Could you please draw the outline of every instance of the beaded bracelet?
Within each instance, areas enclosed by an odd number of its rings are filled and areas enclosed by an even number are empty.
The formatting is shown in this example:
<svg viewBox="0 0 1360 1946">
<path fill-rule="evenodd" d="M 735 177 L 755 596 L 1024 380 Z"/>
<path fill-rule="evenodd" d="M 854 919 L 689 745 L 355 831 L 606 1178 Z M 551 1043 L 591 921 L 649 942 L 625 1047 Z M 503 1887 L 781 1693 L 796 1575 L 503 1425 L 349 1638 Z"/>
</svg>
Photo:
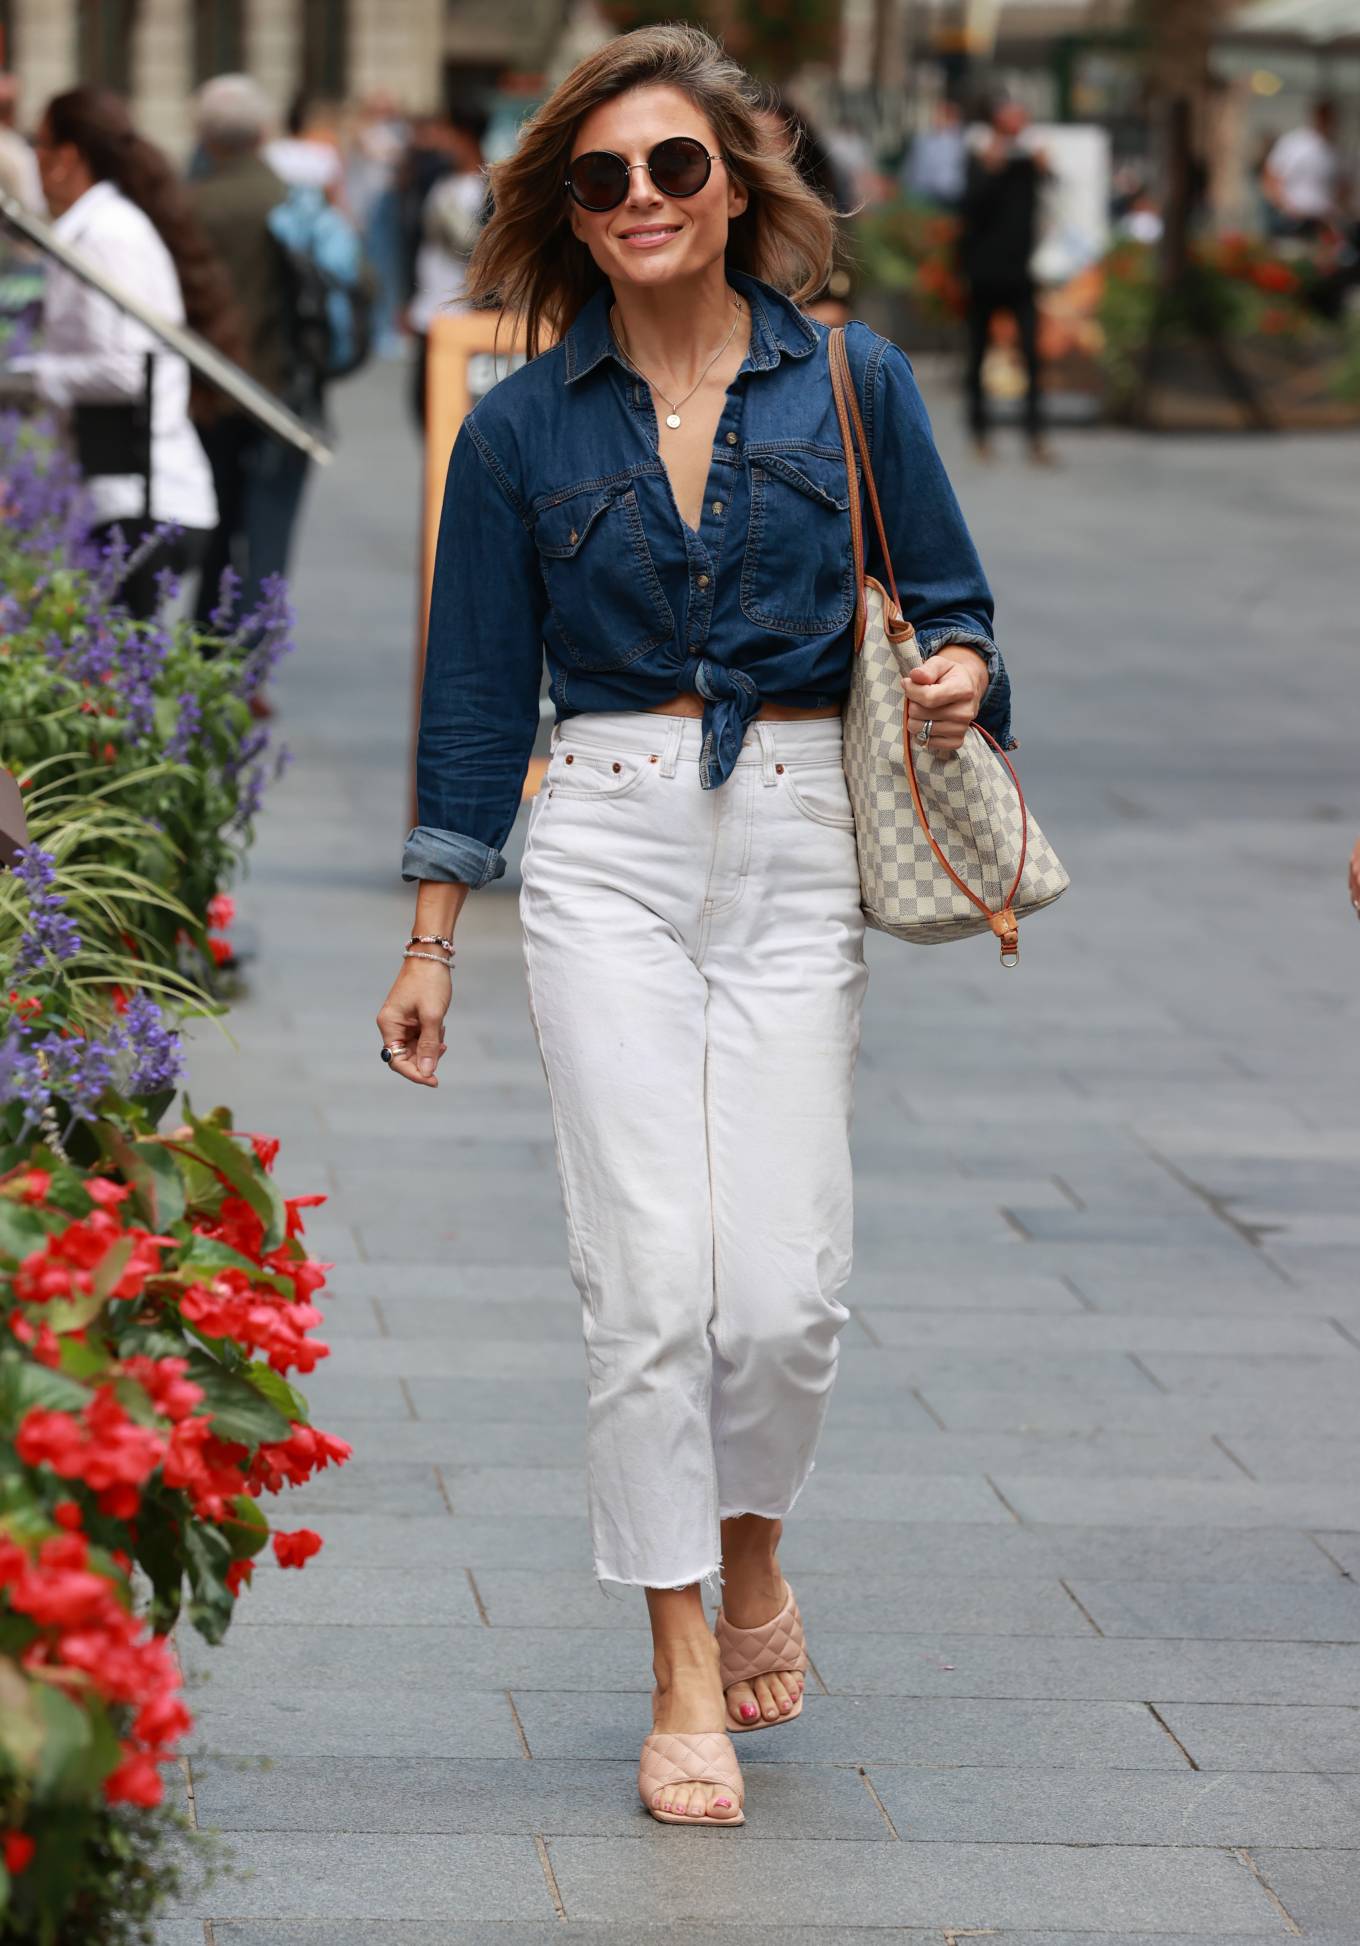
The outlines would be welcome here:
<svg viewBox="0 0 1360 1946">
<path fill-rule="evenodd" d="M 424 960 L 444 967 L 451 972 L 453 965 L 452 958 L 446 958 L 438 954 L 412 950 L 408 947 L 403 953 L 402 957 L 406 960 Z"/>
<path fill-rule="evenodd" d="M 412 935 L 408 944 L 413 945 L 420 945 L 429 944 L 438 945 L 444 948 L 451 954 L 455 951 L 451 938 L 439 935 Z"/>
</svg>

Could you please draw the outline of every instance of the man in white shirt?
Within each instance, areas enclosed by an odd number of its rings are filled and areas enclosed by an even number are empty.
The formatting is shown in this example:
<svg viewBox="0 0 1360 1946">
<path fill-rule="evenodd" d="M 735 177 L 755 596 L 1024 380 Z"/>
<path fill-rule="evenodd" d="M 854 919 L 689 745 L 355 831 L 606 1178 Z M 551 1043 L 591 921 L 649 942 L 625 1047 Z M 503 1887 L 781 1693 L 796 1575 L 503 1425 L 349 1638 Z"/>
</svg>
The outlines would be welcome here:
<svg viewBox="0 0 1360 1946">
<path fill-rule="evenodd" d="M 1341 189 L 1340 159 L 1334 140 L 1336 117 L 1334 103 L 1326 99 L 1316 102 L 1309 122 L 1285 133 L 1276 141 L 1266 160 L 1263 187 L 1267 199 L 1280 214 L 1282 234 L 1309 237 L 1339 213 Z"/>
</svg>

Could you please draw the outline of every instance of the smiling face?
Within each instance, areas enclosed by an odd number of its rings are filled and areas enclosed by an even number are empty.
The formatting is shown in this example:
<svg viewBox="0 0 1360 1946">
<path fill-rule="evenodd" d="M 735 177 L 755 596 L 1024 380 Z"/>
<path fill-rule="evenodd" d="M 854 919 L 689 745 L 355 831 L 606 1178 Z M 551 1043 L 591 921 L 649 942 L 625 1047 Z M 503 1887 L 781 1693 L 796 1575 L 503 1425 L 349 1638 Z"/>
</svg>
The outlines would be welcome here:
<svg viewBox="0 0 1360 1946">
<path fill-rule="evenodd" d="M 747 207 L 748 192 L 730 178 L 715 132 L 701 110 L 683 90 L 667 86 L 651 85 L 631 90 L 600 105 L 582 119 L 570 147 L 572 160 L 599 149 L 620 155 L 630 167 L 628 194 L 614 210 L 590 212 L 568 199 L 572 233 L 585 244 L 602 273 L 617 288 L 621 282 L 649 287 L 693 276 L 725 256 L 730 221 Z M 714 157 L 708 181 L 695 195 L 668 198 L 657 188 L 644 164 L 655 145 L 677 135 L 692 137 Z"/>
</svg>

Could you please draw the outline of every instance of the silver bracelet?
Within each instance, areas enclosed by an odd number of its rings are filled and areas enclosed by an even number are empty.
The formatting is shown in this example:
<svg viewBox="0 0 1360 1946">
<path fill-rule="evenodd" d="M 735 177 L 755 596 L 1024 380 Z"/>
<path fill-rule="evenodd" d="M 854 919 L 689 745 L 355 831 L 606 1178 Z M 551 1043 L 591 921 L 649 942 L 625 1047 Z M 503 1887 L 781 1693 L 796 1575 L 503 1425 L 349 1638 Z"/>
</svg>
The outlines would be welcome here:
<svg viewBox="0 0 1360 1946">
<path fill-rule="evenodd" d="M 440 965 L 452 972 L 453 963 L 452 959 L 439 954 L 412 950 L 408 947 L 403 953 L 402 957 L 406 960 L 423 960 Z"/>
</svg>

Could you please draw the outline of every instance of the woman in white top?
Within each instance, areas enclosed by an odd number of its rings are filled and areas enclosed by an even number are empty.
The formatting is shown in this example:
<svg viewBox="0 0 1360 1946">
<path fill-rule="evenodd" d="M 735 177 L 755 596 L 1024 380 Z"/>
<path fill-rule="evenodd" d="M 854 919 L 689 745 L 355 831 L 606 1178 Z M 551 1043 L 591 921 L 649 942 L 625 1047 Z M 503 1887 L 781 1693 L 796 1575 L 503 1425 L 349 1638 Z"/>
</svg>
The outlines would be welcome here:
<svg viewBox="0 0 1360 1946">
<path fill-rule="evenodd" d="M 187 364 L 92 287 L 55 264 L 49 268 L 44 298 L 42 349 L 16 362 L 33 373 L 39 393 L 54 406 L 72 411 L 78 448 L 99 452 L 99 470 L 89 481 L 98 534 L 120 527 L 135 558 L 157 526 L 172 522 L 180 533 L 153 546 L 122 583 L 119 600 L 143 619 L 156 609 L 156 577 L 164 568 L 180 574 L 200 563 L 218 515 L 210 468 L 189 414 L 190 376 Z M 228 278 L 199 228 L 168 159 L 137 133 L 119 97 L 80 87 L 52 99 L 34 138 L 44 191 L 60 239 L 174 324 L 186 323 L 238 362 L 244 346 Z M 149 472 L 132 413 L 106 410 L 134 406 L 145 397 L 148 353 L 153 373 Z"/>
</svg>

